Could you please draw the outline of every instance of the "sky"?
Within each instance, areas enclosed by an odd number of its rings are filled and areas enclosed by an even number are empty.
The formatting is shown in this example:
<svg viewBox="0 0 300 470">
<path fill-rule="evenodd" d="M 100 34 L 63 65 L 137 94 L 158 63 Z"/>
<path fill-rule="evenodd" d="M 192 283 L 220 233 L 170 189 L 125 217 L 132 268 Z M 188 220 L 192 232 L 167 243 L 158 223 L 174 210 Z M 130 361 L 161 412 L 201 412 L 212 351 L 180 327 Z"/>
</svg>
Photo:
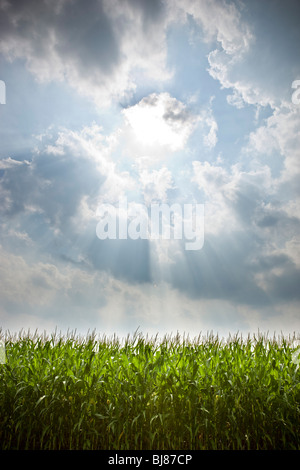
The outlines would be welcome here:
<svg viewBox="0 0 300 470">
<path fill-rule="evenodd" d="M 210 332 L 224 337 L 238 333 L 294 334 L 300 328 L 300 179 L 300 4 L 298 0 L 88 0 L 0 0 L 0 328 L 5 331 L 76 331 L 80 334 L 95 330 L 98 334 L 126 336 L 137 330 L 146 335 L 182 334 L 193 337 Z M 204 207 L 202 222 L 203 242 L 198 249 L 187 250 L 184 237 L 167 239 L 133 236 L 100 239 L 97 228 L 103 219 L 103 207 L 119 210 L 124 199 L 129 207 L 125 220 L 131 223 L 142 206 L 148 212 L 153 205 Z"/>
</svg>

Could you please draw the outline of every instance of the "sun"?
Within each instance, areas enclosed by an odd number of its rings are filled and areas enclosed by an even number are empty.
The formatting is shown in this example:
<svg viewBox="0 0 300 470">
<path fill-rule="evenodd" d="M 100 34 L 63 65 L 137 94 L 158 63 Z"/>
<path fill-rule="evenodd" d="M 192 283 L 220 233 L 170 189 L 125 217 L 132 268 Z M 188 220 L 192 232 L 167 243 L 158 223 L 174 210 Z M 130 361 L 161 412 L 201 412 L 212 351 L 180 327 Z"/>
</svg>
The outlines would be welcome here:
<svg viewBox="0 0 300 470">
<path fill-rule="evenodd" d="M 192 131 L 194 123 L 192 118 L 187 112 L 183 103 L 172 97 L 167 93 L 156 94 L 154 93 L 142 99 L 139 103 L 124 110 L 123 112 L 130 127 L 137 141 L 144 146 L 157 147 L 165 147 L 172 151 L 183 149 L 186 142 Z"/>
</svg>

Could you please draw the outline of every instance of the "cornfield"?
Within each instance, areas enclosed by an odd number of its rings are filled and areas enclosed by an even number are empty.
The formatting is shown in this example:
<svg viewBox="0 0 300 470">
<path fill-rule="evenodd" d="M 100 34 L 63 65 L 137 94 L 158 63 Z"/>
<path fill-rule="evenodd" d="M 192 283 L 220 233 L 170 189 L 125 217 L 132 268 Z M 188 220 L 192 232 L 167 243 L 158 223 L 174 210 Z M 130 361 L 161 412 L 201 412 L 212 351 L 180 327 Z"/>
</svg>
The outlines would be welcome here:
<svg viewBox="0 0 300 470">
<path fill-rule="evenodd" d="M 94 332 L 83 337 L 75 334 L 62 335 L 55 333 L 51 335 L 20 332 L 17 336 L 0 330 L 0 338 L 5 345 L 5 362 L 0 365 L 0 449 L 60 450 L 67 449 L 139 450 L 300 449 L 300 376 L 296 336 L 271 338 L 258 334 L 246 338 L 236 335 L 225 340 L 211 334 L 193 339 L 177 335 L 151 338 L 138 333 L 123 339 L 102 337 L 97 339 Z"/>
</svg>

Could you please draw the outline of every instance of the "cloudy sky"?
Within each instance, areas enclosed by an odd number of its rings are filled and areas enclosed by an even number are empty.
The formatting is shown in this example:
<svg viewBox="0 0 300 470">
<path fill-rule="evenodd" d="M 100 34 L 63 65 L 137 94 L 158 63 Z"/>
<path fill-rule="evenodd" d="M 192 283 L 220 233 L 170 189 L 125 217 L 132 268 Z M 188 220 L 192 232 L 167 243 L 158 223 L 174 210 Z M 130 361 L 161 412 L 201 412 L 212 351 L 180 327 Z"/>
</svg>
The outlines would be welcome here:
<svg viewBox="0 0 300 470">
<path fill-rule="evenodd" d="M 88 0 L 0 0 L 0 78 L 5 86 L 0 107 L 0 327 L 5 330 L 76 330 L 82 334 L 94 329 L 101 334 L 127 335 L 137 329 L 146 334 L 187 333 L 193 337 L 210 330 L 223 336 L 237 332 L 292 333 L 300 328 L 299 296 L 300 292 L 300 94 L 293 82 L 300 79 L 300 5 L 298 0 Z M 204 204 L 204 246 L 198 250 L 187 250 L 183 239 L 99 239 L 96 232 L 104 203 L 118 208 L 122 197 L 131 208 L 140 203 L 148 210 L 153 204 Z"/>
</svg>

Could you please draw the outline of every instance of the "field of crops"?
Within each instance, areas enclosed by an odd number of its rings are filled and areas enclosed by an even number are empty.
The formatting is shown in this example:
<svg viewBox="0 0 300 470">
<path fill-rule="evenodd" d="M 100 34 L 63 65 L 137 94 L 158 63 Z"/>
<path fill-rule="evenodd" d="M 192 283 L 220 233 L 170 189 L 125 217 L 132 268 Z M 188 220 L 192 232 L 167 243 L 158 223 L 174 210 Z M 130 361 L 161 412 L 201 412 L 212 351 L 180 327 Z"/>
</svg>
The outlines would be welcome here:
<svg viewBox="0 0 300 470">
<path fill-rule="evenodd" d="M 236 336 L 223 340 L 210 334 L 193 340 L 178 335 L 162 338 L 149 338 L 137 333 L 122 341 L 117 338 L 97 338 L 93 333 L 83 338 L 75 335 L 62 336 L 55 334 L 50 336 L 26 333 L 14 336 L 0 331 L 0 338 L 5 344 L 5 363 L 0 364 L 0 449 L 86 449 L 127 450 L 268 449 L 300 449 L 300 373 L 298 359 L 297 338 L 270 338 L 257 335 L 246 338 Z"/>
</svg>

